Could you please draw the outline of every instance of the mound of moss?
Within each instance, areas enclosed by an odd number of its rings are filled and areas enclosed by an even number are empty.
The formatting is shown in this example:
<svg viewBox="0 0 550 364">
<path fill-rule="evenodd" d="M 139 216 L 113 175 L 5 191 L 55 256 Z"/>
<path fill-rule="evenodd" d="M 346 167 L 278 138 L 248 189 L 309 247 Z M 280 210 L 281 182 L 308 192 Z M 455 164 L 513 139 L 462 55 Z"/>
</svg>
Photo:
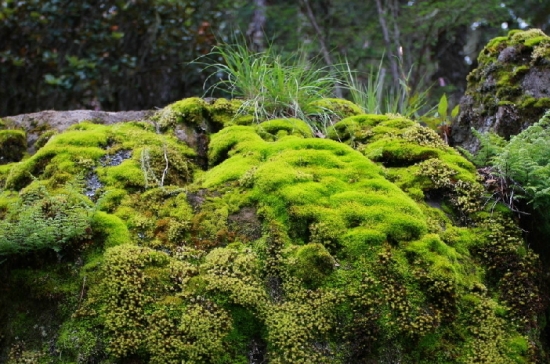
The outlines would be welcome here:
<svg viewBox="0 0 550 364">
<path fill-rule="evenodd" d="M 27 148 L 26 137 L 25 132 L 21 130 L 2 130 L 0 124 L 0 165 L 5 164 L 12 162 L 16 162 L 21 160 Z"/>
<path fill-rule="evenodd" d="M 550 105 L 550 90 L 547 86 L 550 82 L 550 38 L 538 29 L 523 30 L 511 30 L 507 36 L 495 38 L 487 44 L 478 57 L 478 67 L 470 73 L 466 92 L 461 102 L 459 115 L 452 128 L 452 142 L 472 152 L 477 151 L 480 143 L 470 131 L 473 127 L 481 133 L 491 131 L 507 139 L 511 136 L 517 134 L 539 120 Z"/>
<path fill-rule="evenodd" d="M 507 208 L 485 202 L 474 166 L 441 141 L 436 133 L 398 115 L 358 115 L 352 106 L 340 107 L 336 99 L 320 105 L 341 120 L 325 128 L 326 138 L 314 138 L 311 126 L 298 119 L 278 119 L 255 123 L 238 106 L 239 101 L 195 99 L 179 101 L 160 111 L 151 121 L 106 125 L 80 123 L 52 137 L 33 155 L 0 168 L 0 231 L 17 231 L 10 239 L 0 238 L 0 284 L 4 294 L 0 296 L 0 361 L 59 363 L 355 363 L 378 362 L 438 363 L 528 363 L 546 360 L 541 334 L 545 304 L 541 290 L 538 258 L 523 242 Z M 193 132 L 202 137 L 200 148 L 185 138 Z"/>
</svg>

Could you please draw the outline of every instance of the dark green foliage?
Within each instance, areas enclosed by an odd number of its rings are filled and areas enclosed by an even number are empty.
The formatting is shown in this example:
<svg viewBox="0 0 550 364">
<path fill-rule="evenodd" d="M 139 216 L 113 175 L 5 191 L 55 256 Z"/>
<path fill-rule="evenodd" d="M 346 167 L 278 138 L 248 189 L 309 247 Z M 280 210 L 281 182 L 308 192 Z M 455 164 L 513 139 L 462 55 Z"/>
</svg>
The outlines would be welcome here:
<svg viewBox="0 0 550 364">
<path fill-rule="evenodd" d="M 215 41 L 214 33 L 227 22 L 227 14 L 231 9 L 226 1 L 209 2 L 149 0 L 135 2 L 81 1 L 34 0 L 23 2 L 8 0 L 1 3 L 0 16 L 0 115 L 15 115 L 26 112 L 51 109 L 101 108 L 107 110 L 131 110 L 151 108 L 166 104 L 182 97 L 202 92 L 204 78 L 198 66 L 187 66 L 188 62 L 209 51 Z"/>
<path fill-rule="evenodd" d="M 480 141 L 480 149 L 476 155 L 463 151 L 478 166 L 490 166 L 489 174 L 500 180 L 500 186 L 496 187 L 495 195 L 512 206 L 518 201 L 530 204 L 535 211 L 546 211 L 550 206 L 550 112 L 547 112 L 539 121 L 512 138 L 507 142 L 502 138 L 493 133 L 483 134 L 472 131 Z M 495 184 L 494 179 L 489 184 Z"/>
<path fill-rule="evenodd" d="M 480 143 L 480 147 L 477 153 L 473 154 L 466 150 L 462 148 L 458 148 L 465 156 L 477 166 L 480 167 L 490 165 L 494 157 L 501 153 L 503 148 L 506 144 L 505 139 L 496 134 L 491 132 L 483 134 L 472 128 L 471 131 L 474 136 L 478 139 Z"/>
<path fill-rule="evenodd" d="M 64 194 L 50 195 L 44 190 L 40 190 L 37 196 L 29 197 L 7 211 L 6 217 L 0 221 L 0 256 L 7 256 L 17 254 L 22 254 L 45 249 L 52 249 L 58 252 L 67 244 L 91 237 L 90 216 L 90 207 L 86 205 L 75 196 Z"/>
<path fill-rule="evenodd" d="M 21 160 L 26 150 L 27 145 L 26 134 L 23 130 L 1 130 L 1 124 L 0 126 L 0 165 Z"/>
<path fill-rule="evenodd" d="M 510 141 L 493 160 L 492 163 L 499 173 L 503 176 L 517 183 L 523 187 L 524 191 L 519 193 L 519 197 L 527 199 L 529 203 L 532 203 L 535 209 L 550 209 L 550 112 L 547 112 L 539 121 L 511 139 Z"/>
</svg>

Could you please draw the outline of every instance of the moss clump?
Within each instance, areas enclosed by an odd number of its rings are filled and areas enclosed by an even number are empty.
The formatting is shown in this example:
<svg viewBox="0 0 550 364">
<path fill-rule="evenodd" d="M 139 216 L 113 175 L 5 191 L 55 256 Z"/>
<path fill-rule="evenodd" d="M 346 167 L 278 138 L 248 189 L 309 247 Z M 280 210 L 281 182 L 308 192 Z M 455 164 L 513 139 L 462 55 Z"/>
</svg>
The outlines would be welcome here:
<svg viewBox="0 0 550 364">
<path fill-rule="evenodd" d="M 355 104 L 345 99 L 329 98 L 323 98 L 310 103 L 306 108 L 309 114 L 314 115 L 316 114 L 323 117 L 328 116 L 331 120 L 331 124 L 347 117 L 363 114 L 363 110 Z"/>
<path fill-rule="evenodd" d="M 253 123 L 253 111 L 241 100 L 236 99 L 232 100 L 223 99 L 217 99 L 209 101 L 199 98 L 187 98 L 168 105 L 157 113 L 153 119 L 163 128 L 173 128 L 185 126 L 198 127 L 205 129 L 205 130 L 218 129 L 226 125 L 236 124 L 237 125 L 248 125 Z"/>
<path fill-rule="evenodd" d="M 14 360 L 42 354 L 39 360 L 56 362 L 244 363 L 254 360 L 273 363 L 318 362 L 387 362 L 442 363 L 486 361 L 524 363 L 543 357 L 538 331 L 543 304 L 536 259 L 507 221 L 510 212 L 500 207 L 491 216 L 479 206 L 480 185 L 474 167 L 427 129 L 399 115 L 354 115 L 326 127 L 327 138 L 313 138 L 309 125 L 297 119 L 280 119 L 251 123 L 238 121 L 241 101 L 193 99 L 179 103 L 181 120 L 167 127 L 167 134 L 149 123 L 129 123 L 109 126 L 83 123 L 53 137 L 33 156 L 0 170 L 9 187 L 0 191 L 0 223 L 20 221 L 26 207 L 43 200 L 43 190 L 51 196 L 66 195 L 61 206 L 89 219 L 85 234 L 58 249 L 17 254 L 0 265 L 6 295 L 0 295 L 0 333 L 6 353 L 13 346 Z M 200 137 L 205 164 L 197 168 L 198 159 L 178 133 L 187 128 Z M 50 205 L 40 202 L 34 210 L 48 214 Z M 53 341 L 58 352 L 43 351 Z M 35 326 L 48 333 L 44 337 Z"/>
<path fill-rule="evenodd" d="M 52 137 L 58 133 L 56 130 L 47 130 L 42 133 L 36 141 L 33 146 L 34 149 L 37 150 L 43 147 L 51 138 Z"/>
<path fill-rule="evenodd" d="M 98 271 L 101 282 L 90 294 L 89 299 L 80 310 L 81 320 L 99 319 L 105 327 L 107 350 L 113 358 L 120 358 L 145 352 L 152 363 L 178 363 L 182 361 L 196 362 L 207 361 L 220 357 L 226 349 L 223 339 L 231 325 L 231 319 L 227 312 L 213 302 L 199 296 L 190 297 L 178 296 L 186 275 L 193 272 L 192 267 L 169 257 L 169 255 L 146 248 L 125 244 L 110 249 L 106 252 L 102 269 Z M 77 325 L 78 321 L 74 321 L 71 325 Z"/>
<path fill-rule="evenodd" d="M 21 130 L 0 130 L 0 164 L 5 164 L 13 162 L 17 162 L 22 159 L 27 148 L 27 144 L 26 133 Z"/>
<path fill-rule="evenodd" d="M 281 138 L 288 135 L 293 135 L 307 138 L 309 137 L 313 137 L 311 130 L 308 124 L 298 119 L 289 118 L 287 119 L 276 119 L 263 122 L 257 125 L 257 132 L 264 140 L 271 141 Z"/>
<path fill-rule="evenodd" d="M 46 180 L 53 186 L 75 180 L 79 176 L 87 175 L 92 172 L 97 173 L 100 182 L 107 186 L 127 188 L 144 188 L 150 184 L 159 184 L 168 163 L 168 168 L 163 183 L 168 184 L 186 183 L 190 179 L 193 172 L 193 164 L 189 161 L 196 153 L 173 137 L 157 135 L 152 126 L 144 123 L 129 123 L 110 126 L 87 123 L 82 123 L 69 128 L 66 132 L 52 137 L 49 143 L 28 159 L 12 167 L 6 179 L 6 188 L 17 190 L 29 184 L 35 178 Z M 120 151 L 133 151 L 125 154 Z"/>
<path fill-rule="evenodd" d="M 127 227 L 121 219 L 114 215 L 111 215 L 97 210 L 92 216 L 91 224 L 94 232 L 100 238 L 99 240 L 103 241 L 106 247 L 112 247 L 117 245 L 126 244 L 131 241 L 130 235 Z"/>
<path fill-rule="evenodd" d="M 179 123 L 201 124 L 205 118 L 207 104 L 203 99 L 197 98 L 187 98 L 174 103 L 161 110 L 158 116 L 158 121 L 161 127 L 165 127 L 174 126 Z"/>
<path fill-rule="evenodd" d="M 292 265 L 291 269 L 294 275 L 310 286 L 316 287 L 320 286 L 322 282 L 335 268 L 336 261 L 330 254 L 322 244 L 316 243 L 311 243 L 297 248 L 294 254 L 295 258 L 295 262 L 289 263 Z"/>
<path fill-rule="evenodd" d="M 464 217 L 480 210 L 480 200 L 483 188 L 477 179 L 474 165 L 467 161 L 455 150 L 446 145 L 433 130 L 421 126 L 398 115 L 361 115 L 345 119 L 333 126 L 328 135 L 332 139 L 346 143 L 358 150 L 366 156 L 386 167 L 385 172 L 388 178 L 417 201 L 425 200 L 432 204 L 441 206 L 447 200 L 456 211 L 458 216 Z"/>
<path fill-rule="evenodd" d="M 229 99 L 219 98 L 221 99 L 216 99 L 212 102 L 208 103 L 207 110 L 208 108 L 208 116 L 213 123 L 220 125 L 229 125 L 233 124 L 238 125 L 251 125 L 254 120 L 253 114 L 254 110 L 248 109 L 243 100 L 235 99 L 227 100 Z"/>
<path fill-rule="evenodd" d="M 298 236 L 314 228 L 315 224 L 326 224 L 324 231 L 329 232 L 366 225 L 373 229 L 379 229 L 393 240 L 411 239 L 422 234 L 426 227 L 421 220 L 421 213 L 412 201 L 381 176 L 381 169 L 345 145 L 327 140 L 298 138 L 289 136 L 271 144 L 259 138 L 251 127 L 230 127 L 213 136 L 211 147 L 212 162 L 220 163 L 201 177 L 204 185 L 210 187 L 232 181 L 252 187 L 252 198 L 258 201 L 268 216 L 272 214 L 287 226 L 293 226 Z M 335 248 L 339 245 L 338 238 L 327 238 Z"/>
</svg>

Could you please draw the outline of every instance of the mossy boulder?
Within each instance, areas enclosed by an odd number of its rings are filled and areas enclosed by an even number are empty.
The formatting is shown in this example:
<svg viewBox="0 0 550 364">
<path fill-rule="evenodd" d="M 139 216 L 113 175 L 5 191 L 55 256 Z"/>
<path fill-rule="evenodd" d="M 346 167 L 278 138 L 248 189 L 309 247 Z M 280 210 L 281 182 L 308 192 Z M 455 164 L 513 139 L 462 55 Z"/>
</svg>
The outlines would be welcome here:
<svg viewBox="0 0 550 364">
<path fill-rule="evenodd" d="M 0 299 L 0 362 L 15 363 L 30 360 L 57 363 L 87 362 L 180 363 L 246 363 L 250 362 L 291 363 L 409 362 L 414 363 L 532 363 L 547 360 L 541 334 L 545 305 L 536 255 L 526 246 L 507 209 L 484 204 L 483 189 L 474 166 L 445 144 L 433 131 L 399 115 L 364 115 L 352 110 L 333 125 L 327 125 L 326 138 L 313 137 L 314 126 L 298 119 L 278 119 L 259 122 L 239 121 L 238 101 L 190 99 L 166 107 L 153 120 L 105 125 L 83 122 L 50 137 L 35 154 L 0 167 L 0 229 L 11 230 L 9 242 L 0 234 Z M 205 143 L 201 158 L 192 144 L 179 137 L 179 129 L 200 128 L 209 122 L 213 129 L 201 130 Z M 159 122 L 178 108 L 175 119 L 161 126 Z M 62 230 L 70 221 L 79 221 L 78 228 Z M 25 249 L 1 250 L 16 243 Z"/>
<path fill-rule="evenodd" d="M 479 142 L 471 132 L 471 127 L 483 133 L 491 131 L 505 138 L 515 135 L 538 121 L 550 105 L 550 90 L 547 86 L 550 82 L 550 38 L 537 28 L 524 31 L 518 30 L 511 30 L 507 36 L 495 38 L 487 44 L 478 57 L 478 67 L 469 74 L 467 91 L 461 101 L 459 115 L 452 127 L 452 143 L 473 152 L 479 147 Z"/>
<path fill-rule="evenodd" d="M 121 122 L 145 120 L 154 113 L 150 111 L 138 111 L 110 112 L 90 110 L 83 110 L 61 111 L 48 110 L 35 113 L 4 117 L 4 122 L 14 128 L 20 129 L 26 131 L 28 153 L 32 154 L 42 146 L 53 133 L 64 131 L 72 125 L 85 121 L 108 125 Z"/>
</svg>

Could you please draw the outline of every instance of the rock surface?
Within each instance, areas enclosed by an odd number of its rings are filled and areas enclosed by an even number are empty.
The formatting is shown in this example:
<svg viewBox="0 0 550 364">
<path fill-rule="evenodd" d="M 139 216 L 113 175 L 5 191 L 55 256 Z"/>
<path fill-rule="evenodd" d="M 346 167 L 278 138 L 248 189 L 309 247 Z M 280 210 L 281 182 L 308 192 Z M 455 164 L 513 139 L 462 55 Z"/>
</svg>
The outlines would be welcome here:
<svg viewBox="0 0 550 364">
<path fill-rule="evenodd" d="M 155 112 L 151 111 L 136 111 L 110 112 L 90 110 L 83 110 L 61 111 L 48 110 L 34 113 L 3 117 L 2 119 L 9 125 L 23 129 L 27 132 L 27 142 L 30 152 L 34 151 L 33 147 L 39 136 L 46 130 L 54 130 L 58 132 L 62 132 L 72 125 L 85 121 L 89 121 L 107 125 L 120 122 L 146 120 Z"/>
<path fill-rule="evenodd" d="M 462 147 L 471 152 L 477 151 L 480 143 L 471 131 L 472 128 L 482 133 L 493 132 L 507 139 L 511 136 L 517 134 L 539 120 L 550 105 L 550 38 L 536 28 L 526 31 L 513 30 L 507 36 L 495 38 L 483 49 L 478 58 L 479 65 L 468 77 L 468 85 L 465 95 L 460 102 L 460 112 L 452 127 L 451 141 L 452 145 Z"/>
</svg>

